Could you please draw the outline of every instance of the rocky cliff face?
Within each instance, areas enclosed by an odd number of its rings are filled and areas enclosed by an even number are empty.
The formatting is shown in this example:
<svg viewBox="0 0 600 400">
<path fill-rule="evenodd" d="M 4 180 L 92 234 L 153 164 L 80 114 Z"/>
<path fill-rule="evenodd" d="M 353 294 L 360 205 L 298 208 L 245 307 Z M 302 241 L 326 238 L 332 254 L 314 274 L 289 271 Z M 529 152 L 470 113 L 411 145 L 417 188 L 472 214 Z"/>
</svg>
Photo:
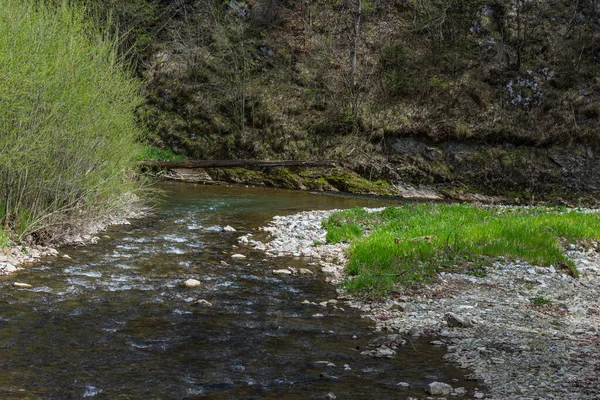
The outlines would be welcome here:
<svg viewBox="0 0 600 400">
<path fill-rule="evenodd" d="M 397 137 L 386 140 L 386 153 L 393 179 L 401 180 L 403 176 L 409 175 L 411 181 L 440 188 L 447 187 L 450 192 L 456 194 L 463 192 L 473 191 L 502 196 L 517 201 L 526 201 L 532 199 L 549 200 L 559 203 L 580 198 L 592 202 L 600 186 L 600 158 L 591 146 L 575 145 L 564 147 L 555 145 L 547 146 L 517 146 L 511 143 L 498 144 L 480 143 L 473 141 L 450 141 L 437 143 L 412 137 Z"/>
</svg>

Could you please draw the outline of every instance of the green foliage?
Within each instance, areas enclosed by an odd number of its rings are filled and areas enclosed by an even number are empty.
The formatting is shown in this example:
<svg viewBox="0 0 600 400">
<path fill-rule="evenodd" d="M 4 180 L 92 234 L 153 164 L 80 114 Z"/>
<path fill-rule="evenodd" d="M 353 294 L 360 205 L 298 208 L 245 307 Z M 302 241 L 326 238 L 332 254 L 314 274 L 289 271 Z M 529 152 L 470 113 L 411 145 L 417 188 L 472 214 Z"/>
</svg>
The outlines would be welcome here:
<svg viewBox="0 0 600 400">
<path fill-rule="evenodd" d="M 363 227 L 367 213 L 363 208 L 357 207 L 345 212 L 343 216 L 338 213 L 333 214 L 328 220 L 323 223 L 323 227 L 327 229 L 326 239 L 327 243 L 332 243 L 349 242 L 363 235 Z"/>
<path fill-rule="evenodd" d="M 413 84 L 414 72 L 409 66 L 408 60 L 407 49 L 402 43 L 396 43 L 384 47 L 381 56 L 381 60 L 383 68 L 382 75 L 383 82 L 390 88 L 396 91 L 401 91 L 407 89 Z"/>
<path fill-rule="evenodd" d="M 139 156 L 139 148 L 136 142 L 142 135 L 133 113 L 141 100 L 138 94 L 138 83 L 131 78 L 117 54 L 118 38 L 109 36 L 84 20 L 84 10 L 67 1 L 43 2 L 32 0 L 5 0 L 0 3 L 0 151 L 0 204 L 3 209 L 2 225 L 23 234 L 66 222 L 75 210 L 99 210 L 114 206 L 119 198 L 133 187 L 124 175 Z"/>
<path fill-rule="evenodd" d="M 549 299 L 545 298 L 541 296 L 538 296 L 531 298 L 530 301 L 533 305 L 540 306 L 552 305 L 552 301 Z"/>
<path fill-rule="evenodd" d="M 102 28 L 107 27 L 111 30 L 111 34 L 119 37 L 118 48 L 120 53 L 126 56 L 132 65 L 136 68 L 140 68 L 147 58 L 155 38 L 155 33 L 160 22 L 159 17 L 160 11 L 168 16 L 168 12 L 160 7 L 157 1 L 151 0 L 75 0 L 77 4 L 84 6 L 86 11 L 86 16 L 94 21 Z"/>
<path fill-rule="evenodd" d="M 345 224 L 341 226 L 329 225 L 326 237 L 326 241 L 329 243 L 350 242 L 352 240 L 362 235 L 362 229 L 358 226 L 354 224 Z"/>
<path fill-rule="evenodd" d="M 564 255 L 559 239 L 570 241 L 600 239 L 600 219 L 598 215 L 560 209 L 534 208 L 480 208 L 470 205 L 411 204 L 400 207 L 390 207 L 380 212 L 367 214 L 355 209 L 334 214 L 325 224 L 332 241 L 346 240 L 351 242 L 348 270 L 349 277 L 345 283 L 346 289 L 367 292 L 380 292 L 390 290 L 396 285 L 406 285 L 427 282 L 440 270 L 457 271 L 481 275 L 489 259 L 495 257 L 505 257 L 524 260 L 537 265 L 565 265 L 573 275 L 577 274 L 574 263 Z M 365 229 L 370 230 L 370 235 L 360 235 Z"/>
<path fill-rule="evenodd" d="M 0 248 L 5 248 L 9 246 L 10 246 L 11 243 L 9 234 L 1 229 L 0 230 Z"/>
<path fill-rule="evenodd" d="M 150 145 L 146 145 L 148 146 L 143 147 L 137 161 L 184 161 L 186 157 L 184 155 L 174 152 L 170 147 L 166 146 L 162 148 Z"/>
</svg>

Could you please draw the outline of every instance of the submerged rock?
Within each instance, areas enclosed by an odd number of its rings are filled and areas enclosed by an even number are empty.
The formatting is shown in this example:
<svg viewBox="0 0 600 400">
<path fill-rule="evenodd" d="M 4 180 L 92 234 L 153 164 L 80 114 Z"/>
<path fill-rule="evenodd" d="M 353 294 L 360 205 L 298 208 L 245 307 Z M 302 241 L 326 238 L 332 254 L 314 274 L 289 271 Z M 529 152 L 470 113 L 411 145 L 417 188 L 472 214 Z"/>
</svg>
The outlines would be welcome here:
<svg viewBox="0 0 600 400">
<path fill-rule="evenodd" d="M 204 299 L 200 299 L 195 302 L 195 304 L 202 306 L 211 307 L 213 306 L 213 304 Z"/>
<path fill-rule="evenodd" d="M 384 336 L 374 339 L 369 342 L 369 347 L 381 347 L 383 346 L 387 348 L 394 349 L 404 346 L 406 344 L 406 340 L 404 340 L 400 334 L 389 334 L 391 335 Z"/>
<path fill-rule="evenodd" d="M 314 273 L 308 269 L 304 268 L 300 268 L 298 271 L 299 274 L 302 275 L 311 275 Z"/>
<path fill-rule="evenodd" d="M 433 395 L 445 395 L 450 394 L 453 390 L 452 386 L 448 384 L 441 382 L 432 382 L 427 386 L 426 391 L 428 394 Z"/>
<path fill-rule="evenodd" d="M 317 361 L 313 363 L 318 366 L 332 367 L 335 367 L 336 365 L 334 363 L 327 361 Z"/>
<path fill-rule="evenodd" d="M 234 228 L 228 225 L 223 228 L 223 231 L 228 232 L 235 232 L 238 231 Z"/>
<path fill-rule="evenodd" d="M 384 345 L 374 350 L 369 350 L 361 352 L 362 355 L 366 355 L 378 358 L 391 358 L 396 355 L 396 351 L 395 351 Z"/>
<path fill-rule="evenodd" d="M 185 281 L 184 284 L 187 287 L 197 287 L 201 286 L 201 282 L 195 279 L 189 279 Z"/>
</svg>

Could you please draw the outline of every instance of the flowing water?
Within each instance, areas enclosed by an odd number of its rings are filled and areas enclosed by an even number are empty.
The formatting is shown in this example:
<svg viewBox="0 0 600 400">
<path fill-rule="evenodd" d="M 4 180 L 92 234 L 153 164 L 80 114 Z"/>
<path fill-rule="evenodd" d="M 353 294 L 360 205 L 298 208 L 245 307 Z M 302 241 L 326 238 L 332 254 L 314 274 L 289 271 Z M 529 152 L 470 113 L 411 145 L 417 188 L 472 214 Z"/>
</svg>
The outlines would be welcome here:
<svg viewBox="0 0 600 400">
<path fill-rule="evenodd" d="M 378 200 L 255 188 L 198 186 L 172 183 L 163 185 L 169 195 L 153 216 L 111 229 L 98 245 L 60 249 L 73 259 L 52 259 L 0 280 L 0 399 L 162 399 L 213 398 L 322 399 L 331 391 L 340 399 L 423 397 L 426 384 L 436 379 L 473 389 L 474 382 L 465 382 L 461 372 L 443 362 L 443 351 L 423 342 L 404 347 L 394 359 L 374 359 L 359 354 L 374 336 L 367 321 L 354 310 L 338 311 L 301 305 L 304 299 L 319 302 L 336 297 L 335 288 L 325 283 L 322 274 L 305 277 L 273 276 L 271 270 L 305 262 L 291 259 L 266 259 L 260 252 L 244 248 L 232 249 L 237 237 L 266 224 L 272 216 L 307 210 L 387 205 L 391 203 Z M 188 289 L 181 284 L 190 277 L 202 281 L 202 287 Z M 20 290 L 12 288 L 12 281 L 28 282 L 34 289 Z M 248 259 L 231 259 L 232 251 L 245 253 Z M 239 232 L 221 232 L 225 225 L 235 226 Z M 214 305 L 206 308 L 195 303 L 202 298 Z M 410 390 L 396 386 L 400 381 L 411 383 Z M 326 366 L 317 361 L 328 361 L 336 366 Z M 311 317 L 317 312 L 325 314 L 322 318 Z"/>
</svg>

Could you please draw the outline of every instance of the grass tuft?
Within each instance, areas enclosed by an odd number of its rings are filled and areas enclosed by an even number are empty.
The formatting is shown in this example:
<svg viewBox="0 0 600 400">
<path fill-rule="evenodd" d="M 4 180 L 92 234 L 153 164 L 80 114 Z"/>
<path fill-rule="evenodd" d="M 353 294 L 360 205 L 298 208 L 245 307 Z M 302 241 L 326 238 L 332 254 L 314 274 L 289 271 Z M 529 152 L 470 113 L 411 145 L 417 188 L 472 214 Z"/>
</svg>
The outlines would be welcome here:
<svg viewBox="0 0 600 400">
<path fill-rule="evenodd" d="M 326 240 L 331 243 L 346 241 L 351 243 L 347 278 L 344 284 L 348 290 L 372 293 L 384 293 L 399 285 L 420 284 L 431 280 L 439 271 L 464 272 L 479 276 L 485 275 L 485 268 L 495 256 L 522 260 L 541 266 L 561 265 L 576 277 L 577 271 L 573 262 L 564 255 L 561 240 L 571 243 L 584 240 L 598 240 L 600 236 L 600 216 L 594 213 L 586 213 L 558 208 L 477 207 L 473 205 L 423 203 L 387 208 L 383 211 L 372 213 L 357 209 L 340 212 L 331 216 L 324 224 L 328 231 Z"/>
</svg>

